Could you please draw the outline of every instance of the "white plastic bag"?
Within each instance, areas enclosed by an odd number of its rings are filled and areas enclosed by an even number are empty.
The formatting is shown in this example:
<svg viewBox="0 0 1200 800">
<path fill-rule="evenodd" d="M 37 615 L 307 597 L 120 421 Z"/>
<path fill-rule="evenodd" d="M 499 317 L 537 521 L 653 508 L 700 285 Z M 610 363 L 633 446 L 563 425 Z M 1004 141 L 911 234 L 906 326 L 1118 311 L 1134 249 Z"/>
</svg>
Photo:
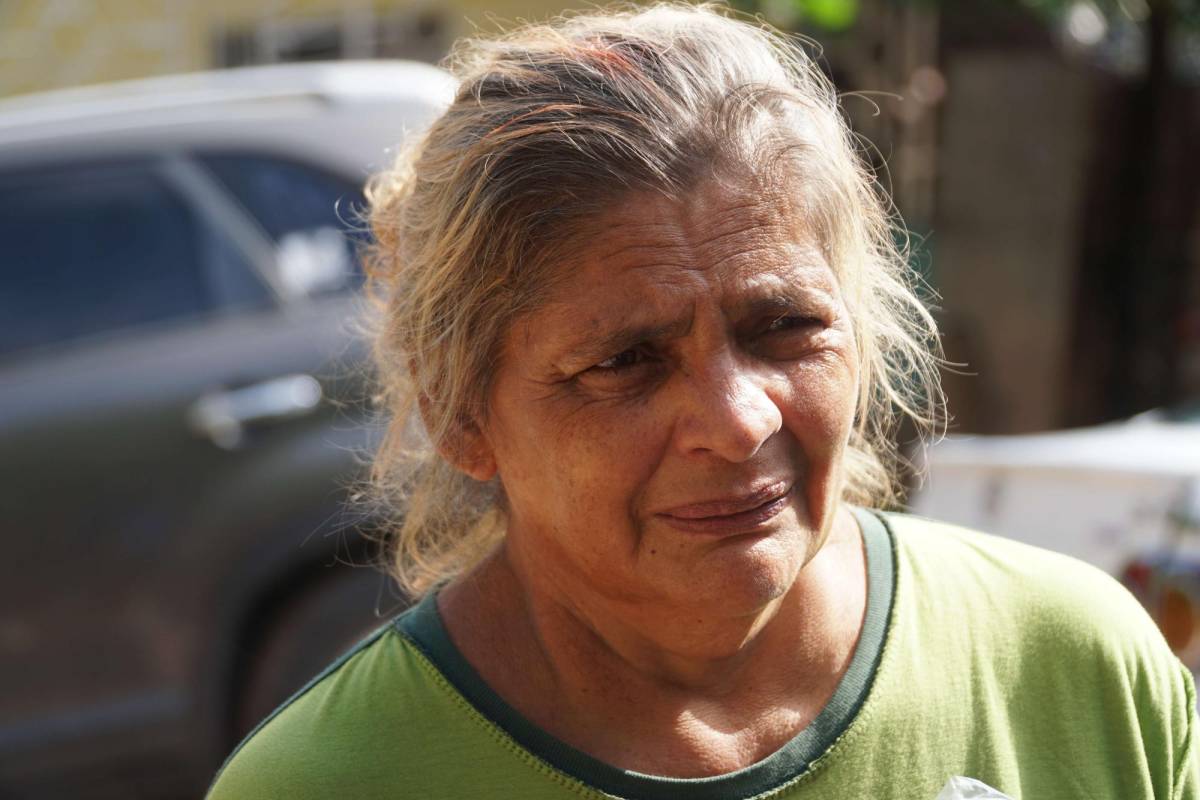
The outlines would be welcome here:
<svg viewBox="0 0 1200 800">
<path fill-rule="evenodd" d="M 1010 797 L 987 785 L 974 779 L 961 776 L 955 776 L 950 779 L 938 794 L 935 800 L 1011 800 Z"/>
</svg>

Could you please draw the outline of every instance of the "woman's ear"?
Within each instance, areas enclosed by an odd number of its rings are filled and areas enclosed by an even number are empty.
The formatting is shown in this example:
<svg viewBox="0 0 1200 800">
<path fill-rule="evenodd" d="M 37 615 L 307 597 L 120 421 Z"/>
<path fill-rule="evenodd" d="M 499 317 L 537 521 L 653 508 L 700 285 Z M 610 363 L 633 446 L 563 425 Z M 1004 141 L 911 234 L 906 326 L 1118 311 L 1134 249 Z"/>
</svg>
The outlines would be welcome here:
<svg viewBox="0 0 1200 800">
<path fill-rule="evenodd" d="M 452 435 L 453 442 L 444 440 L 438 447 L 438 452 L 450 463 L 465 474 L 478 481 L 483 482 L 489 481 L 496 475 L 497 469 L 492 446 L 486 435 L 474 420 L 465 420 Z"/>
<path fill-rule="evenodd" d="M 484 482 L 491 480 L 497 471 L 492 445 L 476 420 L 461 414 L 435 442 L 436 451 L 450 464 L 460 471 L 477 481 Z M 422 393 L 419 403 L 421 414 L 427 430 L 432 431 L 435 426 L 431 425 L 431 404 L 428 397 Z"/>
</svg>

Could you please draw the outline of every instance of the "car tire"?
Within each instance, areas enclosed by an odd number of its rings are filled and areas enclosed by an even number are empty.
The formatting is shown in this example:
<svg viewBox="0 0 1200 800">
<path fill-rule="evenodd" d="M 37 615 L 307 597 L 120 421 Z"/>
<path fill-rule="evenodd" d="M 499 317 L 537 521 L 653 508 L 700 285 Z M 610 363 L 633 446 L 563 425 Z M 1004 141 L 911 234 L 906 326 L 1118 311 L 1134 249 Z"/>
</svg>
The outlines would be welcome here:
<svg viewBox="0 0 1200 800">
<path fill-rule="evenodd" d="M 397 598 L 390 579 L 374 568 L 339 565 L 321 570 L 318 575 L 280 604 L 262 634 L 247 645 L 253 650 L 239 687 L 234 707 L 234 739 L 239 740 L 339 656 L 403 609 L 408 603 Z"/>
</svg>

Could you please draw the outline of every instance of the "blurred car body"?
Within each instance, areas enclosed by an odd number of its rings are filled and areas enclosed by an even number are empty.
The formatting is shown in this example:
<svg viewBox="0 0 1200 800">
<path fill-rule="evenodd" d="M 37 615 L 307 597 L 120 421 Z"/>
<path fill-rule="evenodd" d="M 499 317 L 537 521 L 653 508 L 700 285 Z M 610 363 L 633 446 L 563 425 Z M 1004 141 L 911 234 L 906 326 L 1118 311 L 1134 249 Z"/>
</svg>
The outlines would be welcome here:
<svg viewBox="0 0 1200 800">
<path fill-rule="evenodd" d="M 1122 579 L 1155 617 L 1174 648 L 1194 670 L 1200 669 L 1200 410 L 1152 411 L 1125 421 L 1089 428 L 1019 436 L 952 437 L 931 446 L 921 459 L 928 475 L 910 497 L 912 512 L 1008 537 L 1083 559 Z"/>
<path fill-rule="evenodd" d="M 400 62 L 349 62 L 240 69 L 52 93 L 0 102 L 0 508 L 5 524 L 0 612 L 0 795 L 4 797 L 195 796 L 248 724 L 353 636 L 396 605 L 377 573 L 328 566 L 360 554 L 357 541 L 344 531 L 345 488 L 361 475 L 362 456 L 373 445 L 362 381 L 364 347 L 353 326 L 362 313 L 355 246 L 364 177 L 390 163 L 389 147 L 430 120 L 453 94 L 453 80 L 434 66 Z"/>
</svg>

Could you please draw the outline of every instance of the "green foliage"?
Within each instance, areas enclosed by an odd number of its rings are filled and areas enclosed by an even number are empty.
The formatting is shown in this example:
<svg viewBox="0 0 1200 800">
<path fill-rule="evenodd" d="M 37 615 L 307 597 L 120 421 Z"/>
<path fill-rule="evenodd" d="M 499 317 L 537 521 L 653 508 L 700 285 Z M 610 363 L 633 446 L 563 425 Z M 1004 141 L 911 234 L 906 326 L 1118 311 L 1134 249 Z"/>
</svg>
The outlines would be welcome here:
<svg viewBox="0 0 1200 800">
<path fill-rule="evenodd" d="M 859 3 L 855 0 L 792 0 L 800 7 L 803 19 L 818 27 L 831 32 L 840 32 L 853 26 L 859 14 Z"/>
<path fill-rule="evenodd" d="M 762 15 L 770 22 L 780 27 L 793 29 L 808 28 L 824 33 L 840 33 L 853 27 L 858 18 L 860 10 L 859 0 L 731 0 L 730 4 L 738 10 Z"/>
<path fill-rule="evenodd" d="M 732 6 L 746 12 L 763 14 L 769 21 L 786 28 L 808 28 L 827 33 L 839 33 L 851 29 L 859 17 L 861 9 L 859 0 L 731 0 Z M 1151 6 L 1169 5 L 1174 23 L 1191 30 L 1200 30 L 1200 0 L 1089 0 L 1103 15 L 1111 20 L 1121 15 L 1140 23 Z M 1060 21 L 1078 0 L 1000 0 L 1006 2 L 1023 6 L 1049 21 Z M 949 5 L 955 0 L 891 0 L 898 4 L 923 5 Z"/>
</svg>

